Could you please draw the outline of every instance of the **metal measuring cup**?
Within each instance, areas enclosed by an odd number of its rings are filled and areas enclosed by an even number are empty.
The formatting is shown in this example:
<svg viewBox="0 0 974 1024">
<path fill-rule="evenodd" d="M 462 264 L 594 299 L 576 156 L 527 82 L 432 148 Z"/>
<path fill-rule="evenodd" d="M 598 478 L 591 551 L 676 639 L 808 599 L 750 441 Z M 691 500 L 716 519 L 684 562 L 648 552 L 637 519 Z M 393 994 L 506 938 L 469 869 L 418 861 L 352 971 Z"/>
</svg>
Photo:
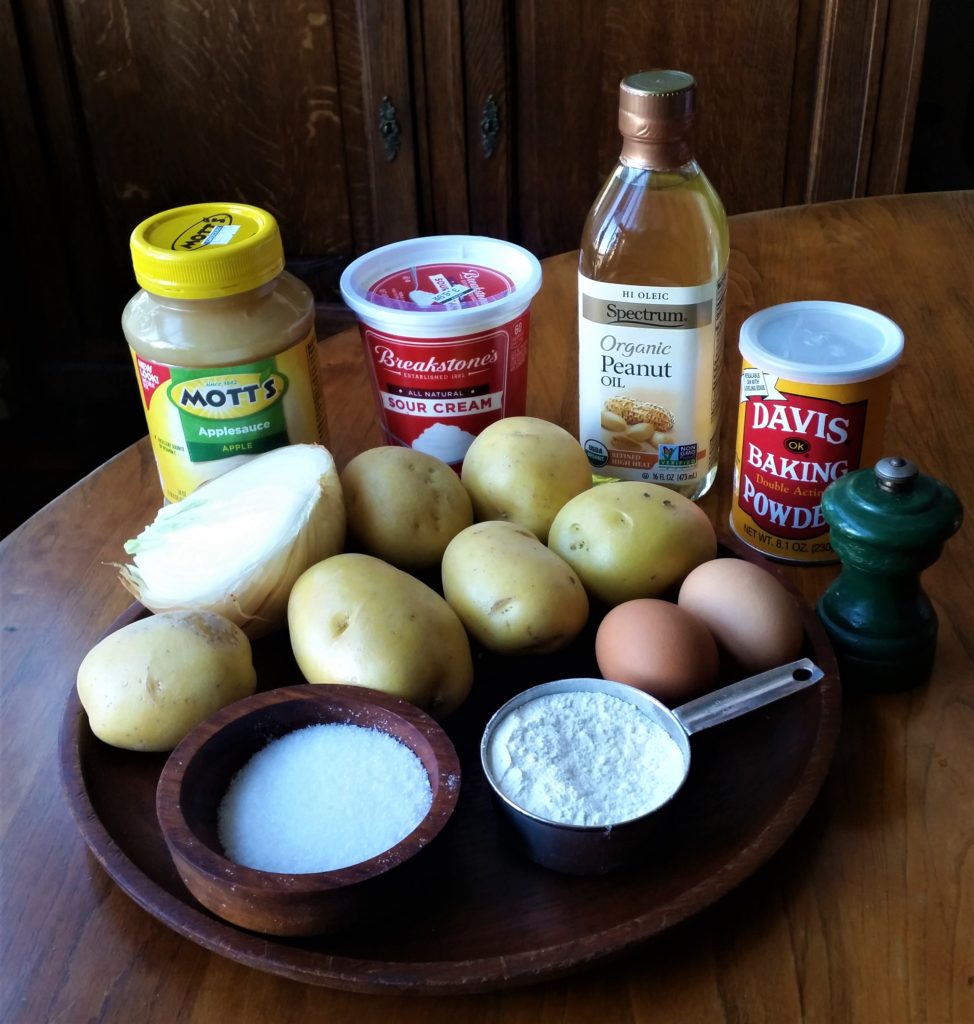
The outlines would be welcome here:
<svg viewBox="0 0 974 1024">
<path fill-rule="evenodd" d="M 601 874 L 631 865 L 645 855 L 659 811 L 673 800 L 689 774 L 691 758 L 690 736 L 740 716 L 818 683 L 825 673 L 809 659 L 805 658 L 735 682 L 671 710 L 652 696 L 628 685 L 598 678 L 579 678 L 556 680 L 527 689 L 501 706 L 487 723 L 481 741 L 481 765 L 504 816 L 527 855 L 540 865 L 569 874 Z M 572 825 L 543 818 L 518 805 L 502 791 L 491 767 L 491 742 L 497 727 L 512 710 L 545 695 L 574 692 L 604 693 L 630 703 L 663 729 L 682 754 L 683 769 L 669 793 L 656 807 L 639 817 L 606 825 Z"/>
</svg>

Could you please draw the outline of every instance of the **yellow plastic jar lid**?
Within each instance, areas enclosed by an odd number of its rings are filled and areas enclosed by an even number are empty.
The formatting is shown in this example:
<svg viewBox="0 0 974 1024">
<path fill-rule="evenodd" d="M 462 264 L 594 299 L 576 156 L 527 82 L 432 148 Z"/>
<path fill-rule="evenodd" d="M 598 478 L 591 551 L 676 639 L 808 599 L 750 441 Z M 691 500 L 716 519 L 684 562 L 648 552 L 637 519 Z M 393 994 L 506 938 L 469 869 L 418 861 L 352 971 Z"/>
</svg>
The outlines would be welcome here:
<svg viewBox="0 0 974 1024">
<path fill-rule="evenodd" d="M 203 299 L 222 297 L 252 290 L 273 279 L 284 269 L 284 254 L 278 224 L 272 215 L 256 207 L 234 203 L 202 203 L 172 209 L 147 218 L 134 229 L 130 242 L 136 280 L 148 293 L 172 298 Z"/>
</svg>

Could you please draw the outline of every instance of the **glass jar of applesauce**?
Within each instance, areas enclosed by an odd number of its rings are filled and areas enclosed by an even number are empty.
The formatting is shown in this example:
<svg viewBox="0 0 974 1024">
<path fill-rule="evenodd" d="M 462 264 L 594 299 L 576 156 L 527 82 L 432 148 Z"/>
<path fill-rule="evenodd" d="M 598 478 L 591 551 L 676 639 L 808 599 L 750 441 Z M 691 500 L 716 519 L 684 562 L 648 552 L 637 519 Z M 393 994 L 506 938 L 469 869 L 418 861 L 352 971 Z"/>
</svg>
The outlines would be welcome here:
<svg viewBox="0 0 974 1024">
<path fill-rule="evenodd" d="M 175 501 L 251 457 L 290 443 L 327 442 L 316 347 L 313 298 L 310 288 L 284 270 L 284 252 L 277 223 L 270 214 L 253 206 L 231 203 L 203 203 L 169 210 L 142 221 L 130 236 L 133 267 L 141 290 L 125 305 L 121 324 L 131 351 L 165 499 Z"/>
</svg>

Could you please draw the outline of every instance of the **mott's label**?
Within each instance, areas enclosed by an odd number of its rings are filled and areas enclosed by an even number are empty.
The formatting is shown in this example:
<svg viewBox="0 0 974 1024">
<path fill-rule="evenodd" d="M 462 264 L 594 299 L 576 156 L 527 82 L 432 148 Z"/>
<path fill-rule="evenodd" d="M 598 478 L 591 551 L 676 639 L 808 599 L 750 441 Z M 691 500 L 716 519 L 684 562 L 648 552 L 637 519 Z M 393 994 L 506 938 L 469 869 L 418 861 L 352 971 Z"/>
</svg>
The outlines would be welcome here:
<svg viewBox="0 0 974 1024">
<path fill-rule="evenodd" d="M 707 476 L 716 459 L 723 328 L 724 278 L 698 287 L 651 287 L 598 282 L 579 274 L 579 436 L 590 463 L 599 474 L 676 486 L 689 485 Z"/>
<path fill-rule="evenodd" d="M 813 384 L 787 380 L 752 365 L 745 359 L 742 367 L 733 495 L 730 524 L 737 537 L 769 557 L 804 562 L 826 562 L 835 560 L 821 506 L 822 494 L 829 484 L 849 472 L 879 459 L 891 380 L 890 372 L 869 380 L 839 384 Z"/>
<path fill-rule="evenodd" d="M 187 368 L 152 361 L 131 350 L 165 497 L 177 502 L 206 481 L 226 472 L 245 459 L 291 443 L 325 443 L 326 435 L 321 402 L 315 336 L 312 330 L 303 341 L 279 354 L 247 364 L 227 367 Z"/>
</svg>

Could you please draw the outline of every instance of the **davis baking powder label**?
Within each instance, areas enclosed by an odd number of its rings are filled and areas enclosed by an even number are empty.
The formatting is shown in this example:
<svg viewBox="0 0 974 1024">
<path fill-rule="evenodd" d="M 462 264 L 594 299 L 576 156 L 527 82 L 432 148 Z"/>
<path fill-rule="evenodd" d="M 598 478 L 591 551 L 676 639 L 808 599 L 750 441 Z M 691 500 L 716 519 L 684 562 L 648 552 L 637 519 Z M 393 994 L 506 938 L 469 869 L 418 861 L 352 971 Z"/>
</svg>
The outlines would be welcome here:
<svg viewBox="0 0 974 1024">
<path fill-rule="evenodd" d="M 404 337 L 361 324 L 360 329 L 379 407 L 381 424 L 386 442 L 422 450 L 456 466 L 461 463 L 469 445 L 480 432 L 501 417 L 524 414 L 526 404 L 528 315 L 527 311 L 506 323 L 475 334 L 447 338 L 423 339 Z"/>
<path fill-rule="evenodd" d="M 830 483 L 862 465 L 866 455 L 868 425 L 872 416 L 881 425 L 883 417 L 876 406 L 884 406 L 889 377 L 842 385 L 818 385 L 788 381 L 743 362 L 731 524 L 735 533 L 749 545 L 772 557 L 807 562 L 835 560 L 821 506 L 822 493 Z M 874 451 L 879 443 L 878 432 L 874 430 L 868 447 Z"/>
</svg>

